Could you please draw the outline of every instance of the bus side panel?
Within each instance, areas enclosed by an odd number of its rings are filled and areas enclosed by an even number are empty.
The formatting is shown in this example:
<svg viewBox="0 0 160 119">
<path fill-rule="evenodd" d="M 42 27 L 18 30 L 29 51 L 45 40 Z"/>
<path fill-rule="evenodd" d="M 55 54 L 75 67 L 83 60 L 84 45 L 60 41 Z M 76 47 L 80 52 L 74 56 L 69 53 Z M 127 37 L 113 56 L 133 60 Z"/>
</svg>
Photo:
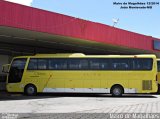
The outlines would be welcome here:
<svg viewBox="0 0 160 119">
<path fill-rule="evenodd" d="M 136 88 L 136 93 L 143 93 L 156 92 L 157 88 L 156 81 L 156 72 L 152 71 L 135 71 L 130 73 L 130 77 L 128 83 L 129 81 L 129 88 Z M 143 89 L 144 88 L 144 84 L 142 84 L 146 81 L 150 81 L 153 83 L 151 84 L 150 85 L 151 89 L 147 90 Z M 147 84 L 146 86 L 148 86 Z"/>
<path fill-rule="evenodd" d="M 87 89 L 99 89 L 97 88 L 107 89 L 105 88 L 111 89 L 112 86 L 116 84 L 119 84 L 124 87 L 124 90 L 129 93 L 128 90 L 131 89 L 136 89 L 130 92 L 133 93 L 146 93 L 151 90 L 142 90 L 142 81 L 145 80 L 152 80 L 154 77 L 153 72 L 142 72 L 128 71 L 130 72 L 122 71 L 51 71 L 48 75 L 43 78 L 41 78 L 37 81 L 37 84 L 38 85 L 40 85 L 40 92 L 43 91 L 43 87 L 46 88 L 55 88 L 56 90 L 53 92 L 59 92 L 58 87 L 63 89 L 60 92 L 78 92 L 80 91 L 75 89 L 81 88 L 82 89 L 82 91 L 80 92 L 85 92 L 82 88 Z M 44 82 L 41 80 L 47 77 Z M 152 84 L 154 85 L 154 81 Z M 153 88 L 156 86 L 152 86 Z M 106 93 L 108 92 L 104 92 L 102 93 Z M 38 82 L 39 81 L 40 81 L 42 82 Z"/>
<path fill-rule="evenodd" d="M 99 88 L 97 89 L 101 88 L 100 84 L 101 80 L 100 81 L 101 76 L 99 72 L 100 71 L 88 71 L 83 73 L 85 74 L 83 75 L 84 79 L 84 88 L 89 88 L 94 89 Z"/>
<path fill-rule="evenodd" d="M 101 80 L 99 79 L 101 78 L 99 74 L 95 71 L 54 71 L 53 77 L 48 83 L 47 88 L 51 89 L 53 92 L 78 92 L 85 93 L 102 92 L 99 89 L 101 88 L 100 83 Z M 105 88 L 107 86 L 106 84 Z M 48 89 L 47 91 L 49 91 Z M 53 89 L 54 88 L 56 89 Z"/>
<path fill-rule="evenodd" d="M 121 71 L 109 71 L 107 72 L 106 72 L 105 76 L 108 80 L 108 88 L 110 88 L 111 90 L 112 86 L 113 86 L 117 84 L 121 85 L 124 89 L 128 87 L 128 76 L 129 76 L 127 72 Z"/>
<path fill-rule="evenodd" d="M 47 86 L 46 84 L 44 88 L 62 88 L 63 87 L 64 89 L 65 83 L 65 79 L 66 75 L 65 72 L 61 71 L 51 71 L 50 74 L 51 72 L 50 76 L 51 75 L 50 79 L 47 81 Z"/>
<path fill-rule="evenodd" d="M 50 78 L 50 72 L 46 71 L 37 70 L 31 71 L 33 70 L 26 70 L 26 72 L 24 74 L 24 80 L 25 78 L 24 82 L 21 83 L 24 83 L 24 87 L 25 86 L 29 84 L 32 84 L 36 86 L 37 90 L 37 92 L 43 92 L 43 90 L 45 86 L 46 84 L 47 86 L 47 82 Z"/>
<path fill-rule="evenodd" d="M 76 90 L 74 89 L 79 88 L 83 88 L 83 72 L 81 71 L 61 71 L 63 70 L 59 71 L 58 70 L 56 71 L 52 71 L 52 75 L 53 75 L 48 82 L 45 88 L 44 87 L 44 92 L 76 92 Z"/>
<path fill-rule="evenodd" d="M 66 71 L 65 75 L 66 73 L 66 77 L 64 77 L 65 79 L 65 85 L 66 91 L 67 93 L 67 88 L 85 88 L 83 87 L 84 77 L 84 71 Z"/>
<path fill-rule="evenodd" d="M 24 91 L 23 88 L 24 87 L 23 83 L 10 83 L 6 85 L 7 91 L 10 92 L 23 92 Z"/>
</svg>

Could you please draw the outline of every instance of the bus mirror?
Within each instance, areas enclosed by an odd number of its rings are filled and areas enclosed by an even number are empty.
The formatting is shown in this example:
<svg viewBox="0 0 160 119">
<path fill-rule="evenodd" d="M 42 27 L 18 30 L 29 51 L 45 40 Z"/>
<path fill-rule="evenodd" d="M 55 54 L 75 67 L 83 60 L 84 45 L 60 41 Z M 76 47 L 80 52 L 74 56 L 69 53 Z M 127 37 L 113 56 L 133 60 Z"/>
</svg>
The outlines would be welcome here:
<svg viewBox="0 0 160 119">
<path fill-rule="evenodd" d="M 5 73 L 9 73 L 10 64 L 6 64 L 2 66 L 2 72 Z"/>
</svg>

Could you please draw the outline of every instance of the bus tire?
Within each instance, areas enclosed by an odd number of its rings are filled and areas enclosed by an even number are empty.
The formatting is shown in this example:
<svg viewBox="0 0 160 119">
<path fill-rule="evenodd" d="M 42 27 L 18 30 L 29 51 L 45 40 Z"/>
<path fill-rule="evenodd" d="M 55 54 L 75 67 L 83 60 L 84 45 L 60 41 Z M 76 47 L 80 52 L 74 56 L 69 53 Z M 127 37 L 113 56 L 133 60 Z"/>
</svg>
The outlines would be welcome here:
<svg viewBox="0 0 160 119">
<path fill-rule="evenodd" d="M 123 96 L 122 95 L 124 92 L 123 87 L 119 85 L 116 85 L 111 88 L 111 92 L 112 96 L 117 97 Z"/>
<path fill-rule="evenodd" d="M 29 84 L 25 86 L 24 90 L 24 94 L 28 95 L 29 96 L 33 96 L 37 94 L 37 90 L 36 86 L 32 84 Z"/>
</svg>

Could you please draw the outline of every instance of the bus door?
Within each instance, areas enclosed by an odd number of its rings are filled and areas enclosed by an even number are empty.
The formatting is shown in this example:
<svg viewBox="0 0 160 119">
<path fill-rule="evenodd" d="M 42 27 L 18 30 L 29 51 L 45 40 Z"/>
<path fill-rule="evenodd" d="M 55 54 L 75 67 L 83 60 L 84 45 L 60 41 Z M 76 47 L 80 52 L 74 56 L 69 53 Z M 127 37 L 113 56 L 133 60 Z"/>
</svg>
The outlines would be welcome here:
<svg viewBox="0 0 160 119">
<path fill-rule="evenodd" d="M 11 65 L 8 78 L 8 83 L 7 81 L 8 85 L 7 86 L 8 90 L 10 90 L 14 92 L 17 92 L 21 90 L 22 88 L 20 84 L 22 80 L 24 70 L 27 59 L 28 58 L 17 58 L 19 59 L 14 59 Z"/>
</svg>

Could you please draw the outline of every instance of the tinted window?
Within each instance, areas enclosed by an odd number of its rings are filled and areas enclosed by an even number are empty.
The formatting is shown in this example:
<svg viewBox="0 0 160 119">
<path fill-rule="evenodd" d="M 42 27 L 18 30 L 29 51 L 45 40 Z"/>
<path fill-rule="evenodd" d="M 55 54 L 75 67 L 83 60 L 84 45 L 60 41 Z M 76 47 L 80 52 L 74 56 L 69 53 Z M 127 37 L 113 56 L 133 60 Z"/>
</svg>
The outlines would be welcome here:
<svg viewBox="0 0 160 119">
<path fill-rule="evenodd" d="M 88 69 L 88 60 L 86 59 L 69 59 L 68 62 L 68 69 L 75 70 L 84 70 Z"/>
<path fill-rule="evenodd" d="M 38 59 L 38 70 L 46 70 L 47 68 L 48 61 L 47 63 L 47 61 L 49 60 L 45 59 Z"/>
<path fill-rule="evenodd" d="M 20 69 L 24 69 L 26 63 L 26 59 L 15 59 L 12 63 L 11 67 L 14 68 Z"/>
<path fill-rule="evenodd" d="M 48 60 L 47 59 L 43 59 L 31 58 L 29 62 L 28 69 L 29 70 L 46 70 L 48 65 Z"/>
<path fill-rule="evenodd" d="M 42 58 L 37 59 L 33 58 L 33 59 L 31 58 L 29 62 L 28 69 L 29 70 L 66 70 L 116 70 L 151 70 L 152 68 L 153 63 L 153 59 L 143 58 L 90 58 L 84 59 L 72 58 L 57 58 L 51 59 L 53 58 L 47 59 Z"/>
<path fill-rule="evenodd" d="M 17 83 L 21 81 L 22 79 L 23 74 L 25 66 L 27 59 L 25 58 L 21 58 L 13 60 L 9 73 L 8 83 Z"/>
<path fill-rule="evenodd" d="M 49 70 L 66 70 L 67 68 L 67 59 L 49 59 Z"/>
<path fill-rule="evenodd" d="M 37 63 L 37 59 L 30 59 L 28 67 L 28 70 L 37 70 L 38 69 L 37 65 L 38 67 Z"/>
<path fill-rule="evenodd" d="M 153 63 L 153 59 L 149 59 L 141 58 L 142 59 L 138 58 L 140 59 L 134 59 L 133 62 L 133 69 L 136 70 L 151 70 L 152 68 Z"/>
<path fill-rule="evenodd" d="M 131 65 L 130 67 L 131 63 L 130 60 L 125 58 L 120 58 L 122 59 L 109 59 L 111 60 L 110 63 L 111 67 L 109 68 L 112 70 L 131 70 Z"/>
<path fill-rule="evenodd" d="M 109 63 L 110 65 L 110 60 L 108 59 L 102 59 L 98 58 L 100 59 L 89 59 L 90 65 L 90 69 L 93 70 L 105 70 L 110 69 Z"/>
</svg>

